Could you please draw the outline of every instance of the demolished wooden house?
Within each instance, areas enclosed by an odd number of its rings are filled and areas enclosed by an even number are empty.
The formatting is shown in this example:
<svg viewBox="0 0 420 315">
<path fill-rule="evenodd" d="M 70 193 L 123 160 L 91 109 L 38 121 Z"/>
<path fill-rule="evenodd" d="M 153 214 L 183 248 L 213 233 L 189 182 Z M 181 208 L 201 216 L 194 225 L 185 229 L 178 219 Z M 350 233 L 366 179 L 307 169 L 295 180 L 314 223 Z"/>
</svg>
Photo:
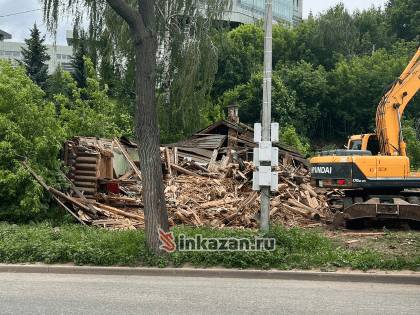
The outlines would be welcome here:
<svg viewBox="0 0 420 315">
<path fill-rule="evenodd" d="M 166 201 L 170 225 L 174 226 L 182 224 L 198 226 L 248 228 L 255 229 L 259 227 L 258 214 L 260 207 L 260 193 L 252 190 L 252 174 L 254 170 L 252 160 L 253 148 L 257 146 L 253 141 L 253 129 L 245 124 L 239 122 L 237 115 L 237 107 L 231 106 L 229 110 L 229 119 L 219 121 L 178 142 L 162 146 L 160 150 L 164 178 Z M 141 175 L 136 144 L 126 138 L 102 139 L 87 137 L 74 137 L 64 144 L 62 152 L 65 173 L 71 188 L 66 191 L 59 191 L 43 184 L 53 195 L 57 202 L 82 223 L 110 229 L 135 229 L 144 228 L 144 211 Z M 315 189 L 310 187 L 308 163 L 305 156 L 292 147 L 278 142 L 280 158 L 278 191 L 271 197 L 270 216 L 272 222 L 280 222 L 285 225 L 306 227 L 323 225 L 331 219 L 331 208 L 328 204 L 328 199 L 341 198 L 341 192 Z"/>
<path fill-rule="evenodd" d="M 254 132 L 253 128 L 239 121 L 237 105 L 232 105 L 228 107 L 228 120 L 220 120 L 186 138 L 178 142 L 164 145 L 170 149 L 177 148 L 179 157 L 188 158 L 203 164 L 207 164 L 214 160 L 219 161 L 226 155 L 230 161 L 240 159 L 243 161 L 252 161 L 253 157 L 253 149 L 259 146 L 254 141 Z M 279 147 L 279 154 L 281 158 L 291 159 L 309 168 L 309 163 L 306 156 L 302 154 L 294 147 L 281 142 L 277 142 L 272 145 Z"/>
</svg>

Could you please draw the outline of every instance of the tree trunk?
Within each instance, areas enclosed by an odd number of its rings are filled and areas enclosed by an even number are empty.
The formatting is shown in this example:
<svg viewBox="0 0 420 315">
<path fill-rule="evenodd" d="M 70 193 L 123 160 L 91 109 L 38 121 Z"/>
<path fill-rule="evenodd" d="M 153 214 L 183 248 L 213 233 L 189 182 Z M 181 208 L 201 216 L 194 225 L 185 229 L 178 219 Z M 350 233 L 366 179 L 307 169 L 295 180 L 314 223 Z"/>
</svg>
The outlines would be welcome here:
<svg viewBox="0 0 420 315">
<path fill-rule="evenodd" d="M 169 226 L 162 177 L 162 171 L 159 147 L 159 128 L 155 103 L 156 65 L 156 59 L 157 43 L 155 35 L 146 38 L 140 43 L 136 45 L 135 50 L 137 63 L 136 72 L 136 93 L 137 97 L 136 102 L 135 130 L 136 138 L 138 144 L 140 165 L 142 175 L 143 195 L 145 207 L 146 233 L 149 246 L 157 251 L 160 244 L 158 227 L 165 231 L 169 231 Z"/>
<path fill-rule="evenodd" d="M 172 55 L 171 44 L 171 36 L 170 32 L 171 26 L 171 18 L 170 18 L 172 6 L 170 5 L 172 4 L 171 0 L 167 0 L 165 7 L 165 34 L 163 50 L 164 50 L 163 55 L 163 79 L 165 98 L 165 117 L 166 123 L 172 125 L 170 117 L 171 112 L 171 100 L 170 96 L 171 90 L 171 82 L 170 67 Z M 173 128 L 168 128 L 169 132 L 171 132 Z"/>
<path fill-rule="evenodd" d="M 164 232 L 169 232 L 169 225 L 163 185 L 163 178 L 159 147 L 159 128 L 156 107 L 155 91 L 157 70 L 156 65 L 157 41 L 156 23 L 153 0 L 138 0 L 138 12 L 122 0 L 106 0 L 111 6 L 128 24 L 132 30 L 135 49 L 136 64 L 135 81 L 136 99 L 135 132 L 142 176 L 143 194 L 145 209 L 145 221 L 148 246 L 157 253 L 161 252 L 158 229 L 161 228 Z"/>
</svg>

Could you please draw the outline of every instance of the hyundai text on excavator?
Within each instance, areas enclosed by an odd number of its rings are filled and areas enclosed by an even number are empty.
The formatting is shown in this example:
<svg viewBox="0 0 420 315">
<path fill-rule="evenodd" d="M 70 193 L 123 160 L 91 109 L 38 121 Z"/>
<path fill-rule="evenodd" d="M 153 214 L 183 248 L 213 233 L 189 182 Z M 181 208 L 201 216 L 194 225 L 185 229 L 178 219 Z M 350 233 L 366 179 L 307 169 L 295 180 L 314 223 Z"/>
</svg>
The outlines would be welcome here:
<svg viewBox="0 0 420 315">
<path fill-rule="evenodd" d="M 348 149 L 323 151 L 311 159 L 311 185 L 319 187 L 344 189 L 345 195 L 343 202 L 343 212 L 337 212 L 331 227 L 336 228 L 344 222 L 347 228 L 357 227 L 365 219 L 393 219 L 406 220 L 412 229 L 420 229 L 420 192 L 413 188 L 420 188 L 420 172 L 410 172 L 410 161 L 406 153 L 406 144 L 403 139 L 401 123 L 401 116 L 407 104 L 420 88 L 420 47 L 417 52 L 399 77 L 381 100 L 377 108 L 376 117 L 376 133 L 350 136 L 348 144 Z"/>
</svg>

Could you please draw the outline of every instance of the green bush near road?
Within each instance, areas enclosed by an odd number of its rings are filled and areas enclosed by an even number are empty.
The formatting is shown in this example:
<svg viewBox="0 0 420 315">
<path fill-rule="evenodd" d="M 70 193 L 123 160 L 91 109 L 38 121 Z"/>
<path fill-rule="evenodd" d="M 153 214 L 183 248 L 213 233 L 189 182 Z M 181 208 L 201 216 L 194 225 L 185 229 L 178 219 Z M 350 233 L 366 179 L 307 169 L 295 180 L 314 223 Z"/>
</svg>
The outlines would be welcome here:
<svg viewBox="0 0 420 315">
<path fill-rule="evenodd" d="M 357 250 L 348 250 L 327 238 L 316 233 L 295 228 L 288 230 L 279 225 L 273 225 L 268 235 L 263 235 L 259 232 L 222 229 L 213 230 L 208 228 L 182 227 L 173 228 L 176 244 L 181 233 L 188 238 L 194 238 L 196 234 L 201 234 L 205 238 L 245 238 L 253 240 L 257 237 L 267 237 L 276 239 L 276 249 L 272 251 L 251 251 L 247 252 L 235 251 L 218 252 L 202 251 L 195 252 L 187 251 L 177 251 L 161 256 L 157 256 L 147 248 L 145 230 L 133 231 L 114 231 L 85 227 L 72 224 L 56 227 L 50 223 L 35 223 L 27 225 L 18 225 L 0 224 L 0 263 L 30 263 L 41 262 L 50 264 L 72 262 L 79 265 L 120 266 L 148 266 L 165 267 L 169 266 L 180 267 L 187 265 L 206 268 L 214 266 L 246 269 L 250 268 L 263 269 L 275 268 L 283 270 L 321 268 L 321 270 L 333 270 L 339 267 L 349 267 L 355 269 L 367 270 L 373 268 L 391 270 L 400 270 L 405 269 L 420 270 L 420 256 L 413 259 L 403 255 L 393 257 L 385 256 L 379 252 L 367 249 Z M 417 250 L 420 245 L 420 237 L 417 235 Z"/>
</svg>

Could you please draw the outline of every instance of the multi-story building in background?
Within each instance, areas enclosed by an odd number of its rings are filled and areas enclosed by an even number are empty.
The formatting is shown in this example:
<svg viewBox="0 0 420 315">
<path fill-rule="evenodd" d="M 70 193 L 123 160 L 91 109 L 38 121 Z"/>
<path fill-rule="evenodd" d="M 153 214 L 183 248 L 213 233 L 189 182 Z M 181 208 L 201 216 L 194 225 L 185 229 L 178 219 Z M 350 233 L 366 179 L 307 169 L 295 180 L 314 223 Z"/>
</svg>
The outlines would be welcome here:
<svg viewBox="0 0 420 315">
<path fill-rule="evenodd" d="M 60 45 L 45 45 L 47 48 L 47 52 L 51 58 L 47 63 L 49 68 L 49 74 L 52 74 L 54 72 L 58 65 L 61 65 L 62 70 L 71 71 L 74 69 L 70 63 L 73 52 L 73 35 L 72 31 L 66 31 L 66 37 L 68 46 Z M 21 61 L 23 57 L 21 53 L 22 47 L 25 48 L 27 47 L 26 43 L 19 42 L 15 42 L 11 41 L 12 35 L 4 31 L 0 30 L 0 58 L 4 59 L 17 60 Z"/>
<path fill-rule="evenodd" d="M 237 24 L 254 23 L 254 19 L 259 19 L 264 18 L 265 12 L 265 0 L 233 0 L 233 5 L 232 12 L 226 18 L 231 21 L 232 24 Z M 302 19 L 302 0 L 273 0 L 273 22 L 275 23 L 279 22 L 285 24 L 296 25 L 299 20 Z"/>
</svg>

